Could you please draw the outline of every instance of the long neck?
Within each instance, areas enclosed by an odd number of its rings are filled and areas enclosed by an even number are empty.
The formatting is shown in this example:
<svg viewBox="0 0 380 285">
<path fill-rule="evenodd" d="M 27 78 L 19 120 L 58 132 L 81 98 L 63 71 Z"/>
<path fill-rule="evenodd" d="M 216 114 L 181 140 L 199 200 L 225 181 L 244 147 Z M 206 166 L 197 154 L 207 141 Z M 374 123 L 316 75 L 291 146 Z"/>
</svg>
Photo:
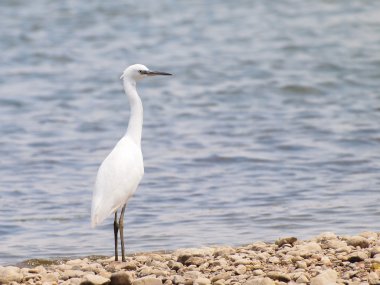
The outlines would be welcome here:
<svg viewBox="0 0 380 285">
<path fill-rule="evenodd" d="M 136 90 L 136 82 L 128 80 L 126 77 L 123 81 L 124 85 L 124 89 L 128 97 L 130 105 L 130 116 L 127 130 L 126 135 L 130 137 L 139 145 L 141 144 L 141 140 L 143 120 L 143 109 L 142 102 Z"/>
</svg>

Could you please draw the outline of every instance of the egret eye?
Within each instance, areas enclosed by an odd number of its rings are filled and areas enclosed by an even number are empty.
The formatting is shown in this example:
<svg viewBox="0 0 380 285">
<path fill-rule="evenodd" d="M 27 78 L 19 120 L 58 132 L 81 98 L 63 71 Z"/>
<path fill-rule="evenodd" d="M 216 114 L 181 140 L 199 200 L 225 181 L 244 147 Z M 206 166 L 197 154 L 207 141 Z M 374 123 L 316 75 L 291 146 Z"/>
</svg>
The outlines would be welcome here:
<svg viewBox="0 0 380 285">
<path fill-rule="evenodd" d="M 143 74 L 143 70 L 139 70 L 139 73 L 142 74 Z"/>
</svg>

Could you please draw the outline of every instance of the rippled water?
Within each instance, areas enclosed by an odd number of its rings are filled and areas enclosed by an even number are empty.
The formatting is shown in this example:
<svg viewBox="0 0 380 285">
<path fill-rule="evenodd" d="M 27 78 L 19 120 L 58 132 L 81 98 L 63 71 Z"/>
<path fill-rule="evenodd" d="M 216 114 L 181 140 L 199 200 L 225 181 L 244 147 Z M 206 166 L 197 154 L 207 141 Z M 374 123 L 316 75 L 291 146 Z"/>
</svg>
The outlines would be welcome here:
<svg viewBox="0 0 380 285">
<path fill-rule="evenodd" d="M 145 109 L 143 144 L 146 172 L 141 186 L 130 203 L 126 215 L 126 243 L 129 252 L 218 244 L 242 244 L 258 240 L 270 241 L 280 236 L 294 235 L 305 238 L 327 230 L 349 235 L 365 230 L 380 231 L 380 2 L 374 1 L 183 1 L 129 1 L 125 3 L 65 1 L 8 1 L 0 3 L 1 38 L 0 93 L 0 263 L 7 264 L 38 257 L 79 256 L 113 253 L 112 218 L 95 230 L 90 229 L 90 206 L 93 185 L 98 165 L 126 130 L 129 108 L 118 77 L 127 65 L 139 62 L 149 67 L 174 73 L 175 77 L 146 80 L 139 85 Z"/>
</svg>

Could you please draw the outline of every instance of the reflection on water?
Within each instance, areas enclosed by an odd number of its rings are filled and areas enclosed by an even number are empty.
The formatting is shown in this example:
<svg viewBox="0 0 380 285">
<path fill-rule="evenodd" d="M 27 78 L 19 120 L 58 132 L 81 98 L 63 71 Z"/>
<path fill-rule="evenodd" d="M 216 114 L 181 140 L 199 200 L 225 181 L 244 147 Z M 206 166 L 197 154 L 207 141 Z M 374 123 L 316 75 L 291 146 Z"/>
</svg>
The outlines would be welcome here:
<svg viewBox="0 0 380 285">
<path fill-rule="evenodd" d="M 139 85 L 145 109 L 143 143 L 146 171 L 141 187 L 129 204 L 126 214 L 126 243 L 129 252 L 157 250 L 213 244 L 242 244 L 258 240 L 272 240 L 280 236 L 292 235 L 307 237 L 327 230 L 342 234 L 379 229 L 380 201 L 380 126 L 380 60 L 378 49 L 380 42 L 380 3 L 367 1 L 313 1 L 288 1 L 277 3 L 264 1 L 232 3 L 202 2 L 144 1 L 121 4 L 112 3 L 54 2 L 41 0 L 31 2 L 3 1 L 0 10 L 2 28 L 0 78 L 0 264 L 15 263 L 25 259 L 113 254 L 112 218 L 95 230 L 90 229 L 90 201 L 97 167 L 127 128 L 128 104 L 118 77 L 127 64 L 139 63 L 176 74 L 169 80 L 150 79 Z"/>
</svg>

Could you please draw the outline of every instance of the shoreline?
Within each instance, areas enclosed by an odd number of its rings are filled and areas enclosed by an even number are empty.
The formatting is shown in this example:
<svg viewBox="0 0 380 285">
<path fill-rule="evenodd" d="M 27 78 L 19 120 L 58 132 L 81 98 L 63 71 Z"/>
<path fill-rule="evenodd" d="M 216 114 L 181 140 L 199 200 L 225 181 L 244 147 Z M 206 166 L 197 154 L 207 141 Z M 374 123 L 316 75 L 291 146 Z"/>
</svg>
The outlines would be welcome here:
<svg viewBox="0 0 380 285">
<path fill-rule="evenodd" d="M 338 236 L 333 233 L 327 232 L 307 240 L 299 240 L 294 237 L 281 238 L 272 243 L 258 242 L 238 247 L 222 246 L 195 248 L 186 248 L 169 251 L 145 252 L 128 255 L 125 262 L 115 262 L 113 257 L 96 256 L 74 259 L 31 259 L 13 266 L 0 266 L 0 284 L 13 284 L 48 285 L 59 284 L 70 285 L 113 284 L 150 285 L 193 284 L 204 285 L 213 284 L 217 285 L 228 284 L 263 285 L 306 284 L 316 285 L 349 284 L 380 284 L 380 233 L 372 232 L 364 232 L 354 236 Z"/>
</svg>

